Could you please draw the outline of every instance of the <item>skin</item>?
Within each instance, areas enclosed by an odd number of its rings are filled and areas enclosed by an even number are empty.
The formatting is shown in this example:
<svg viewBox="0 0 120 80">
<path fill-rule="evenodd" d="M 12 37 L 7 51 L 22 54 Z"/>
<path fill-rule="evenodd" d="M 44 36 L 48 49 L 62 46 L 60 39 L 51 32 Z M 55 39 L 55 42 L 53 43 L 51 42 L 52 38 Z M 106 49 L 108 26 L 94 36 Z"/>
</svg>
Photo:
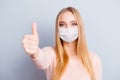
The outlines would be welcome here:
<svg viewBox="0 0 120 80">
<path fill-rule="evenodd" d="M 39 51 L 39 45 L 38 47 L 39 43 L 39 39 L 38 34 L 37 27 L 36 23 L 33 23 L 32 26 L 32 34 L 28 34 L 24 36 L 22 43 L 23 43 L 23 47 L 26 53 L 31 56 L 31 58 L 35 59 L 36 58 L 37 58 Z M 70 11 L 69 13 L 68 11 L 60 15 L 59 21 L 60 20 L 59 24 L 59 28 L 65 28 L 76 27 L 77 25 L 77 24 L 76 20 L 74 16 Z M 63 45 L 67 52 L 70 60 L 70 58 L 73 59 L 77 59 L 76 56 L 77 58 L 76 53 L 76 46 L 77 42 L 75 39 L 75 41 L 68 43 L 63 41 Z"/>
<path fill-rule="evenodd" d="M 38 55 L 39 51 L 39 45 L 38 47 L 39 43 L 39 39 L 37 30 L 37 26 L 36 23 L 33 23 L 32 26 L 32 34 L 28 34 L 24 36 L 22 43 L 23 43 L 23 47 L 26 53 L 31 56 L 31 58 L 35 59 Z"/>
<path fill-rule="evenodd" d="M 76 20 L 74 16 L 70 11 L 69 13 L 68 11 L 60 15 L 59 21 L 60 19 L 59 24 L 59 28 L 65 28 L 76 27 L 77 25 L 77 24 Z M 73 58 L 76 59 L 76 52 L 77 54 L 76 50 L 77 40 L 74 41 L 69 43 L 63 41 L 63 45 L 67 52 L 70 60 L 71 57 L 73 60 Z"/>
</svg>

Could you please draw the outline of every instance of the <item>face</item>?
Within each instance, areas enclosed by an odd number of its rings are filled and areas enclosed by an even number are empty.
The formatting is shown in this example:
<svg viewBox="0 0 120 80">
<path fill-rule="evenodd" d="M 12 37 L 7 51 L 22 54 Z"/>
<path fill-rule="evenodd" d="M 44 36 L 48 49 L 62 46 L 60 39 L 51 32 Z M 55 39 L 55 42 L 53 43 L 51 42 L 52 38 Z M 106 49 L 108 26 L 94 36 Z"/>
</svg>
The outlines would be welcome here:
<svg viewBox="0 0 120 80">
<path fill-rule="evenodd" d="M 76 27 L 77 26 L 77 22 L 74 16 L 71 12 L 67 11 L 67 12 L 61 14 L 59 20 L 59 28 L 65 28 Z"/>
<path fill-rule="evenodd" d="M 72 13 L 68 11 L 67 11 L 63 13 L 59 16 L 59 21 L 58 19 L 59 23 L 58 27 L 59 31 L 59 35 L 60 37 L 63 41 L 63 42 L 67 43 L 76 42 L 76 41 L 78 37 L 78 32 L 77 23 L 76 19 Z"/>
</svg>

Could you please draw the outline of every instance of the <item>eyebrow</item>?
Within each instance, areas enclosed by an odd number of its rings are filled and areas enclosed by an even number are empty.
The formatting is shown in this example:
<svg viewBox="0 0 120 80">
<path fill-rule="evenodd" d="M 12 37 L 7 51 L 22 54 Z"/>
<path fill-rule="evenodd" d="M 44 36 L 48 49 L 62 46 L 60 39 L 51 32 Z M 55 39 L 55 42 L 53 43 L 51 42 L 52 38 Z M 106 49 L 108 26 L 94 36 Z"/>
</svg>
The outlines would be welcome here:
<svg viewBox="0 0 120 80">
<path fill-rule="evenodd" d="M 77 22 L 75 19 L 74 21 L 70 21 L 73 22 Z"/>
<path fill-rule="evenodd" d="M 65 23 L 65 21 L 61 21 L 58 23 Z"/>
</svg>

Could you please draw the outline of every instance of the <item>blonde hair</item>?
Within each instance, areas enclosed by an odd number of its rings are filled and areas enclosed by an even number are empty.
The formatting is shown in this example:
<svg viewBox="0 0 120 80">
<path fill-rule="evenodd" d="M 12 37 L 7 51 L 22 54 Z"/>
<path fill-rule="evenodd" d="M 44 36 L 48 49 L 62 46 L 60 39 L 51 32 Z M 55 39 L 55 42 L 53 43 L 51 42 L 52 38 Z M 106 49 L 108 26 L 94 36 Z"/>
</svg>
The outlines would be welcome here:
<svg viewBox="0 0 120 80">
<path fill-rule="evenodd" d="M 76 9 L 72 7 L 68 7 L 63 9 L 62 9 L 57 16 L 56 21 L 56 35 L 55 39 L 56 38 L 55 44 L 56 54 L 57 52 L 56 57 L 56 62 L 57 60 L 56 66 L 54 70 L 53 76 L 53 80 L 60 80 L 61 77 L 64 72 L 68 62 L 69 58 L 66 51 L 65 52 L 64 48 L 62 44 L 62 41 L 59 36 L 58 30 L 59 22 L 60 15 L 66 12 L 67 11 L 71 12 L 75 17 L 76 18 L 79 31 L 79 35 L 78 33 L 79 36 L 77 42 L 77 55 L 82 63 L 84 67 L 88 73 L 90 77 L 91 80 L 95 80 L 94 73 L 92 66 L 92 64 L 89 53 L 87 48 L 85 36 L 84 27 L 82 20 L 82 18 L 77 10 L 78 9 Z"/>
</svg>

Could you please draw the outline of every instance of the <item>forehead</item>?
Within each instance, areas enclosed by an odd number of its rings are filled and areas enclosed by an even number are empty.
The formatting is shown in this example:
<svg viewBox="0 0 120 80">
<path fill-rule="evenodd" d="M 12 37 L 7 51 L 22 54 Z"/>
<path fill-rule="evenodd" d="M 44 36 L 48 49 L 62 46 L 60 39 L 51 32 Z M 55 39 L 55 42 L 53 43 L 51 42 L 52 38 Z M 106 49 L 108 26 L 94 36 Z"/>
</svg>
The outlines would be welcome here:
<svg viewBox="0 0 120 80">
<path fill-rule="evenodd" d="M 59 21 L 76 21 L 76 19 L 74 15 L 73 16 L 72 12 L 67 11 L 63 13 L 62 13 L 59 18 Z"/>
</svg>

